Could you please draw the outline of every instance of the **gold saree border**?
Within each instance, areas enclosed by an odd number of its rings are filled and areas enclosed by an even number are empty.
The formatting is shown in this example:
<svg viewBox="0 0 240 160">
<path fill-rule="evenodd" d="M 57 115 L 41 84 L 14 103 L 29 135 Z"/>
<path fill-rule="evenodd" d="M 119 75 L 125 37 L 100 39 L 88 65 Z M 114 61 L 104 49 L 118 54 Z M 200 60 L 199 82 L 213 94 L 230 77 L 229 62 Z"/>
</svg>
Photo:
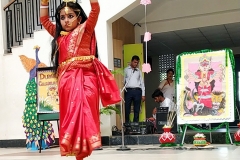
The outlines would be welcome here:
<svg viewBox="0 0 240 160">
<path fill-rule="evenodd" d="M 101 146 L 101 138 L 100 133 L 94 135 L 87 139 L 81 139 L 81 137 L 77 137 L 76 143 L 75 141 L 74 144 L 71 144 L 72 135 L 71 135 L 68 133 L 66 133 L 60 143 L 60 150 L 61 156 L 72 156 L 81 157 L 81 154 L 84 153 L 84 155 L 89 154 L 91 154 L 92 150 L 96 148 Z M 82 140 L 82 144 L 81 146 L 81 142 Z M 63 147 L 64 146 L 66 147 Z"/>
</svg>

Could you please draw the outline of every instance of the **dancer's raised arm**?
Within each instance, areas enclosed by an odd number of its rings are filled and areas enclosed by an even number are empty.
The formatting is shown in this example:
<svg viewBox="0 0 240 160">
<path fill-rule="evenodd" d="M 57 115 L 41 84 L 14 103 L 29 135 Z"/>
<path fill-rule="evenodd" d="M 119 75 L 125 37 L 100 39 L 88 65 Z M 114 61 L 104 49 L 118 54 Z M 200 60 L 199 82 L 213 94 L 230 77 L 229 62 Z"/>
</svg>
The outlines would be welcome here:
<svg viewBox="0 0 240 160">
<path fill-rule="evenodd" d="M 47 16 L 49 15 L 49 10 L 48 12 L 49 6 L 48 7 L 49 3 L 48 5 L 49 1 L 49 0 L 41 0 L 40 13 L 40 17 Z"/>
<path fill-rule="evenodd" d="M 40 19 L 41 23 L 45 29 L 49 32 L 50 35 L 54 37 L 55 35 L 56 26 L 49 20 L 49 0 L 41 0 L 40 13 Z"/>
</svg>

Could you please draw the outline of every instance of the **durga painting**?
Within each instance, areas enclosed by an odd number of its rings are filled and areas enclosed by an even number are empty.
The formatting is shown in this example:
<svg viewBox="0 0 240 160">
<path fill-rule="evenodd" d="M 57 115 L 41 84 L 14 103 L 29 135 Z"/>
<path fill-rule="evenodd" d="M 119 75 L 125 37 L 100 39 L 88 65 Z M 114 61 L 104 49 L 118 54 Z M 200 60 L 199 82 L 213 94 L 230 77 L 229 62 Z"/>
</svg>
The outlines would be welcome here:
<svg viewBox="0 0 240 160">
<path fill-rule="evenodd" d="M 220 121 L 229 117 L 230 113 L 229 109 L 231 108 L 230 104 L 234 105 L 233 98 L 234 94 L 228 94 L 229 92 L 233 92 L 233 74 L 230 59 L 227 67 L 226 62 L 229 55 L 224 51 L 209 52 L 205 53 L 191 54 L 182 55 L 178 60 L 182 61 L 181 62 L 181 77 L 179 77 L 179 84 L 177 85 L 178 95 L 180 100 L 179 105 L 179 120 L 183 122 L 199 123 L 200 120 L 204 123 L 208 123 L 212 121 Z"/>
</svg>

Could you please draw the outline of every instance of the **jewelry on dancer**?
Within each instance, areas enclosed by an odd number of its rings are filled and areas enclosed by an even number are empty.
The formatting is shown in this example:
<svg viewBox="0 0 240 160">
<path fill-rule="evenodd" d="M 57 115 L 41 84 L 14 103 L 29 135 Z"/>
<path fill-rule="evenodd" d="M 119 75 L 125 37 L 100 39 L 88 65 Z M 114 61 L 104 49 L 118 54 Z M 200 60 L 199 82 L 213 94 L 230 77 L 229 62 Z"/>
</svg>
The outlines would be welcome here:
<svg viewBox="0 0 240 160">
<path fill-rule="evenodd" d="M 41 4 L 40 9 L 46 9 L 50 7 L 48 6 L 44 6 L 46 5 L 42 6 Z"/>
<path fill-rule="evenodd" d="M 66 14 L 68 14 L 70 8 L 69 8 L 67 3 L 69 2 L 76 3 L 76 0 L 64 0 L 62 1 L 66 3 L 66 6 L 63 8 Z M 81 10 L 77 9 L 76 10 L 72 10 L 74 11 L 81 12 Z M 61 11 L 62 10 L 58 11 L 61 12 Z M 79 14 L 80 16 L 80 13 Z"/>
<path fill-rule="evenodd" d="M 72 23 L 76 20 L 77 20 L 80 15 L 80 11 L 79 14 L 70 22 L 69 22 L 68 26 L 72 26 Z M 78 22 L 79 24 L 81 23 L 79 22 Z"/>
<path fill-rule="evenodd" d="M 76 3 L 76 0 L 64 0 L 62 1 L 66 3 L 71 2 Z"/>
<path fill-rule="evenodd" d="M 70 32 L 62 31 L 60 33 L 61 36 L 67 36 L 69 33 Z"/>
<path fill-rule="evenodd" d="M 66 3 L 66 5 L 63 9 L 58 12 L 60 13 L 64 8 L 65 13 L 68 14 L 69 9 L 70 9 L 67 4 L 69 2 L 76 3 L 76 0 L 64 0 L 62 1 Z M 77 9 L 72 11 L 76 11 L 79 12 L 75 19 L 72 20 L 72 22 L 69 23 L 68 26 L 72 26 L 73 21 L 74 21 L 77 20 L 80 15 L 81 11 L 80 9 Z M 65 36 L 69 34 L 69 32 L 63 31 L 61 31 L 60 35 L 63 36 Z M 59 49 L 59 47 L 62 41 L 61 40 L 59 44 L 57 44 L 57 49 L 55 51 L 54 56 L 54 58 L 56 54 Z M 80 22 L 79 23 L 80 25 Z"/>
<path fill-rule="evenodd" d="M 66 3 L 66 7 L 64 7 L 65 13 L 68 14 L 69 8 L 67 5 L 68 2 L 76 3 L 76 0 L 64 0 L 62 1 Z"/>
</svg>

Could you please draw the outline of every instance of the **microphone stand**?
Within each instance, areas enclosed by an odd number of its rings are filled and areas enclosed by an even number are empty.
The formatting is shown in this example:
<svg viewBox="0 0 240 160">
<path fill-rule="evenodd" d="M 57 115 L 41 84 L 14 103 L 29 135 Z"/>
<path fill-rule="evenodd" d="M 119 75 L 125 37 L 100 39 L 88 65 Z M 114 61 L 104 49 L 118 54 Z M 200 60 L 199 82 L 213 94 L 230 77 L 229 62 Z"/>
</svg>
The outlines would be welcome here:
<svg viewBox="0 0 240 160">
<path fill-rule="evenodd" d="M 122 135 L 121 134 L 122 138 L 122 145 L 120 146 L 121 147 L 115 150 L 120 151 L 124 151 L 131 150 L 131 148 L 127 148 L 129 147 L 125 146 L 124 137 L 124 132 L 123 117 L 122 119 L 123 115 L 123 101 L 125 102 L 123 98 L 122 97 L 122 92 L 125 91 L 127 92 L 126 87 L 128 84 L 132 76 L 135 71 L 135 69 L 134 69 L 129 78 L 128 81 L 127 81 L 122 89 L 121 91 L 120 89 L 121 100 L 120 104 L 121 110 L 121 123 L 122 127 L 121 131 Z"/>
</svg>

